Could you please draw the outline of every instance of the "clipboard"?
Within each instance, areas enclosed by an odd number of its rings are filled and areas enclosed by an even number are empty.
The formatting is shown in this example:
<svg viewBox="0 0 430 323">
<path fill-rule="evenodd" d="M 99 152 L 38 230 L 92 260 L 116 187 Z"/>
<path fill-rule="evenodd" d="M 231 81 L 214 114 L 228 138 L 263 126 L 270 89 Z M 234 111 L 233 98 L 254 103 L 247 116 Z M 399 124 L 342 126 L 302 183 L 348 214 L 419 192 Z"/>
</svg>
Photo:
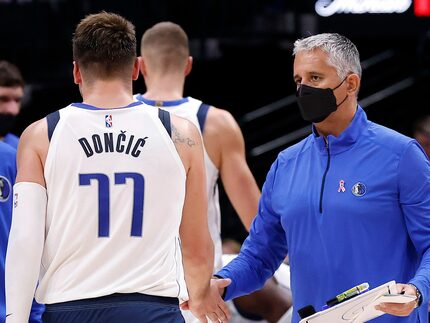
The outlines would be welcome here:
<svg viewBox="0 0 430 323">
<path fill-rule="evenodd" d="M 377 287 L 352 298 L 327 309 L 316 313 L 301 320 L 299 323 L 363 323 L 386 313 L 375 309 L 375 306 L 383 302 L 404 303 L 410 302 L 416 299 L 416 297 L 411 295 L 399 294 L 397 292 L 395 281 L 390 281 Z"/>
</svg>

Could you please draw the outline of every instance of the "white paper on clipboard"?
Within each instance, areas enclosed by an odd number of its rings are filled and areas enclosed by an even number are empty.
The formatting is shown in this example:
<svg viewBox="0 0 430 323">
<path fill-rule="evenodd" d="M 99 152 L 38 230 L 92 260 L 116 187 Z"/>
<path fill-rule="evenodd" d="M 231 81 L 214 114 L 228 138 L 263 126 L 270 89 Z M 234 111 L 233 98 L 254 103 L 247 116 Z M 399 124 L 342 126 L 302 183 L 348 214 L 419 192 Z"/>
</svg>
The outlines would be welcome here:
<svg viewBox="0 0 430 323">
<path fill-rule="evenodd" d="M 362 323 L 382 315 L 386 313 L 375 309 L 375 306 L 383 302 L 406 303 L 415 300 L 415 296 L 401 294 L 397 294 L 396 283 L 395 281 L 390 281 L 355 297 L 327 309 L 314 314 L 301 320 L 300 323 Z"/>
</svg>

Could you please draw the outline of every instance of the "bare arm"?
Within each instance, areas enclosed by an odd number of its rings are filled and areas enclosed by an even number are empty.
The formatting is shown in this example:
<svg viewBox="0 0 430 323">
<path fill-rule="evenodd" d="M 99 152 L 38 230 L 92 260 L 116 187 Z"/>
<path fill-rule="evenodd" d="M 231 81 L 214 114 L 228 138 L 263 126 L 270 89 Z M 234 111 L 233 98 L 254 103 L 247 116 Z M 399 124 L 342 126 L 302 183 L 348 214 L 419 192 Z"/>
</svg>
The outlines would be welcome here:
<svg viewBox="0 0 430 323">
<path fill-rule="evenodd" d="M 246 160 L 244 139 L 238 124 L 233 117 L 228 111 L 214 108 L 212 107 L 208 113 L 204 133 L 204 141 L 206 149 L 211 159 L 219 169 L 222 182 L 229 199 L 245 227 L 249 231 L 252 221 L 257 213 L 258 203 L 261 194 L 257 184 L 250 170 Z"/>
<path fill-rule="evenodd" d="M 46 119 L 42 119 L 35 122 L 28 127 L 23 133 L 20 139 L 17 154 L 17 165 L 18 169 L 16 182 L 32 182 L 37 183 L 44 187 L 45 187 L 44 171 L 43 171 L 49 144 Z"/>
<path fill-rule="evenodd" d="M 44 241 L 46 207 L 47 199 L 43 171 L 43 167 L 48 143 L 45 119 L 31 125 L 26 129 L 21 137 L 17 153 L 18 173 L 16 183 L 14 187 L 14 208 L 6 258 L 5 278 L 7 322 L 21 322 L 28 321 L 31 306 L 39 274 Z"/>
<path fill-rule="evenodd" d="M 186 192 L 180 231 L 185 277 L 186 282 L 189 294 L 189 307 L 195 316 L 205 323 L 205 314 L 216 322 L 218 316 L 221 320 L 226 316 L 220 311 L 218 302 L 223 304 L 221 299 L 216 300 L 208 299 L 210 290 L 209 288 L 211 276 L 213 272 L 214 250 L 208 227 L 207 218 L 207 201 L 205 179 L 205 172 L 202 143 L 198 130 L 187 120 L 172 116 L 172 138 L 179 154 L 182 160 L 187 173 Z M 217 316 L 210 317 L 216 312 Z"/>
</svg>

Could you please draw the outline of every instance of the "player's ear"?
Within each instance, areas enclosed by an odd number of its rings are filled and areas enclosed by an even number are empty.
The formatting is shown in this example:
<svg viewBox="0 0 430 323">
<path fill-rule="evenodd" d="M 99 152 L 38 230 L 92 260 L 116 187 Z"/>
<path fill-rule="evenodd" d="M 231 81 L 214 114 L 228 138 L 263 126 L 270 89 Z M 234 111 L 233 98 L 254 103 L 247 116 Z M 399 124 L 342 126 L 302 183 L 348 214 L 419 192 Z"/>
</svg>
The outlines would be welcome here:
<svg viewBox="0 0 430 323">
<path fill-rule="evenodd" d="M 185 68 L 184 75 L 187 76 L 189 75 L 192 69 L 193 59 L 192 55 L 187 58 L 187 62 Z"/>
<path fill-rule="evenodd" d="M 132 77 L 133 81 L 137 80 L 139 76 L 140 66 L 140 57 L 137 57 L 135 60 L 133 67 Z"/>
<path fill-rule="evenodd" d="M 73 61 L 73 73 L 74 83 L 77 84 L 81 84 L 82 82 L 82 78 L 79 66 L 77 62 L 75 61 Z"/>
<path fill-rule="evenodd" d="M 147 73 L 147 69 L 144 58 L 141 56 L 138 57 L 139 61 L 139 65 L 140 73 L 145 77 Z"/>
</svg>

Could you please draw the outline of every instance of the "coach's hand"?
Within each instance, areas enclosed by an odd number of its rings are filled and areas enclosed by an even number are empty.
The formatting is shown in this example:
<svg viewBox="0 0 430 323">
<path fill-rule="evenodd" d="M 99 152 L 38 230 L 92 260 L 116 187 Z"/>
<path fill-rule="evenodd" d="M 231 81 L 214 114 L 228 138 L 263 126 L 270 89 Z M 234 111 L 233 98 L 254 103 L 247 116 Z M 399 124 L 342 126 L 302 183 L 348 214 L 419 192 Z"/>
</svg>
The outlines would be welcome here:
<svg viewBox="0 0 430 323">
<path fill-rule="evenodd" d="M 226 322 L 231 318 L 230 312 L 227 306 L 221 296 L 224 292 L 225 287 L 231 284 L 231 279 L 211 279 L 210 286 L 205 296 L 201 298 L 197 299 L 191 299 L 188 301 L 181 304 L 180 306 L 182 310 L 190 310 L 192 313 L 200 322 L 207 323 L 207 317 L 213 322 Z"/>
<path fill-rule="evenodd" d="M 418 299 L 407 303 L 382 303 L 374 307 L 377 308 L 376 309 L 392 315 L 399 316 L 408 316 L 418 305 Z M 401 284 L 399 283 L 396 285 L 398 293 L 402 293 L 407 295 L 411 295 L 418 296 L 416 288 L 412 285 L 408 284 Z"/>
</svg>

